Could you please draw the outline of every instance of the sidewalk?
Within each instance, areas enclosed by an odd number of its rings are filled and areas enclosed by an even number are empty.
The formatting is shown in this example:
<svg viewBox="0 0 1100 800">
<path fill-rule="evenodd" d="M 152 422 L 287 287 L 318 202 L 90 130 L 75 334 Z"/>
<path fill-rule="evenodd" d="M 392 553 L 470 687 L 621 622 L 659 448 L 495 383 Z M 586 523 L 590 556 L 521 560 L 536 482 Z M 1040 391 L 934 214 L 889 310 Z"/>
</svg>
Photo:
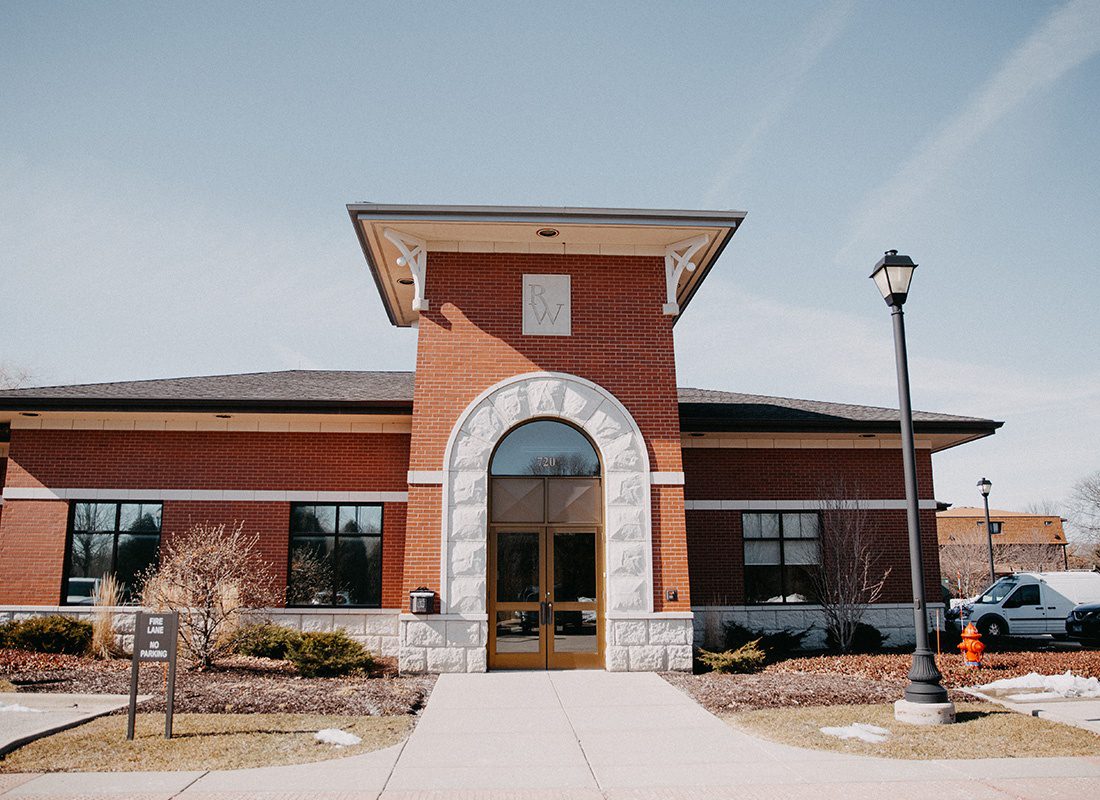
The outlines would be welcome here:
<svg viewBox="0 0 1100 800">
<path fill-rule="evenodd" d="M 732 729 L 656 675 L 595 672 L 501 673 L 441 676 L 420 722 L 405 744 L 364 755 L 306 765 L 208 773 L 57 774 L 38 776 L 0 776 L 2 800 L 20 797 L 101 797 L 106 794 L 136 798 L 279 798 L 329 798 L 403 800 L 538 798 L 656 800 L 665 798 L 761 800 L 843 798 L 965 798 L 969 800 L 1016 798 L 1055 800 L 1092 796 L 1100 776 L 1100 758 L 903 761 L 857 757 L 772 744 Z"/>
<path fill-rule="evenodd" d="M 103 695 L 44 693 L 0 693 L 0 755 L 16 748 L 45 734 L 59 731 L 127 706 L 129 699 L 128 695 Z M 140 699 L 147 699 L 141 694 Z"/>
</svg>

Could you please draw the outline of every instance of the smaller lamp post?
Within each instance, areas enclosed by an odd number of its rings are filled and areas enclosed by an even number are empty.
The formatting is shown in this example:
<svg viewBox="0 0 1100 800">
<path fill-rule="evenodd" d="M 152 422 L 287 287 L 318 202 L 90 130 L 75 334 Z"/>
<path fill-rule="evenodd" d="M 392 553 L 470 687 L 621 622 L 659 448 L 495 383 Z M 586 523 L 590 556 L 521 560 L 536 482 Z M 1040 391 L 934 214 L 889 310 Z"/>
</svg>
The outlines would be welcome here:
<svg viewBox="0 0 1100 800">
<path fill-rule="evenodd" d="M 911 258 L 890 249 L 877 263 L 871 276 L 891 310 L 894 336 L 905 488 L 908 536 L 915 633 L 915 647 L 907 686 L 903 698 L 895 703 L 895 717 L 901 721 L 920 724 L 942 724 L 955 722 L 955 707 L 949 700 L 929 645 L 919 513 L 915 450 L 903 310 L 914 271 L 917 266 Z"/>
<path fill-rule="evenodd" d="M 983 477 L 978 481 L 977 486 L 982 494 L 984 503 L 985 525 L 987 534 L 990 586 L 996 580 L 994 562 L 994 555 L 992 539 L 992 530 L 989 512 L 989 496 L 992 484 L 987 478 Z"/>
</svg>

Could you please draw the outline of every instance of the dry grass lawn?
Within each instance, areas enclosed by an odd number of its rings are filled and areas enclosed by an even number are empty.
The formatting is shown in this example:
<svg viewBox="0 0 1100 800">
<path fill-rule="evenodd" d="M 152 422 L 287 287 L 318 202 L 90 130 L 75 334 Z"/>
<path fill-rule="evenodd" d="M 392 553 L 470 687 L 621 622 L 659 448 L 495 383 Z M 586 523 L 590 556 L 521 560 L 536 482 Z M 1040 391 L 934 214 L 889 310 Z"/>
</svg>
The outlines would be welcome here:
<svg viewBox="0 0 1100 800">
<path fill-rule="evenodd" d="M 176 714 L 173 740 L 163 739 L 164 717 L 159 714 L 138 714 L 135 740 L 125 740 L 126 716 L 107 716 L 28 744 L 0 760 L 0 773 L 95 771 L 117 772 L 134 771 L 175 771 L 233 769 L 310 762 L 355 755 L 393 745 L 405 739 L 413 724 L 408 716 L 365 717 L 271 714 Z M 337 728 L 357 734 L 363 741 L 357 746 L 339 747 L 315 741 L 314 732 L 324 728 Z"/>
<path fill-rule="evenodd" d="M 847 705 L 755 710 L 723 716 L 729 724 L 761 737 L 793 746 L 899 759 L 957 759 L 1071 756 L 1100 756 L 1100 737 L 1087 731 L 1046 720 L 1034 718 L 987 703 L 959 703 L 957 707 L 957 723 L 945 726 L 915 726 L 895 721 L 892 705 Z M 821 727 L 844 727 L 855 723 L 865 723 L 888 729 L 891 734 L 886 742 L 876 744 L 854 739 L 843 740 L 820 732 Z"/>
</svg>

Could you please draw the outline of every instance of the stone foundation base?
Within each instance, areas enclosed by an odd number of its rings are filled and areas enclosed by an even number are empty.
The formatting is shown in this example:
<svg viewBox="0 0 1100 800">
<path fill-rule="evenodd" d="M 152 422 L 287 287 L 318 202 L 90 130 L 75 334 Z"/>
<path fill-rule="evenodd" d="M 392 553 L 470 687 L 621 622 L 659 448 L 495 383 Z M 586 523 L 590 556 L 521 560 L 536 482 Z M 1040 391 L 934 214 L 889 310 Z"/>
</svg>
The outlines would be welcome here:
<svg viewBox="0 0 1100 800">
<path fill-rule="evenodd" d="M 486 615 L 426 615 L 400 614 L 399 669 L 403 673 L 486 672 L 487 668 L 488 623 Z"/>
<path fill-rule="evenodd" d="M 956 719 L 956 710 L 953 703 L 914 703 L 900 698 L 894 703 L 895 719 L 901 722 L 918 725 L 934 725 L 953 724 Z"/>
<path fill-rule="evenodd" d="M 692 649 L 693 624 L 692 613 L 688 613 L 660 613 L 628 618 L 617 617 L 608 621 L 608 630 L 605 668 L 610 671 L 692 671 Z"/>
<path fill-rule="evenodd" d="M 487 670 L 488 623 L 486 615 L 423 615 L 401 614 L 400 619 L 400 641 L 399 662 L 402 673 L 483 672 Z M 692 667 L 692 614 L 685 612 L 669 614 L 645 614 L 629 617 L 617 617 L 607 620 L 605 667 L 608 671 L 690 671 Z"/>
<path fill-rule="evenodd" d="M 255 621 L 268 620 L 273 623 L 304 632 L 342 630 L 365 647 L 371 653 L 387 657 L 397 657 L 399 653 L 399 611 L 383 609 L 297 609 L 274 608 L 249 612 L 248 616 Z M 57 614 L 90 621 L 95 609 L 91 606 L 2 606 L 0 610 L 0 623 L 40 616 Z M 114 609 L 114 627 L 119 644 L 125 652 L 131 652 L 136 608 L 127 606 Z"/>
</svg>

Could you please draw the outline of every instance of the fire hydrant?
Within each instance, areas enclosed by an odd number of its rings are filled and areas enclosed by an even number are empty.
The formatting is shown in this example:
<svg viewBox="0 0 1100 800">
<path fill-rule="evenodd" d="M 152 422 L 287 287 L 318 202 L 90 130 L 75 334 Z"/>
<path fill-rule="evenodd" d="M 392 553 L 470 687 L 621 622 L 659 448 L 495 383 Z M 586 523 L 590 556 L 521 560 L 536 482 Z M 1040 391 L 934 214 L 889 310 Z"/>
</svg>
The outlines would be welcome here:
<svg viewBox="0 0 1100 800">
<path fill-rule="evenodd" d="M 985 649 L 985 645 L 980 640 L 982 636 L 974 624 L 970 622 L 961 635 L 963 641 L 959 643 L 957 647 L 962 653 L 966 666 L 976 668 L 981 666 L 982 655 Z"/>
</svg>

